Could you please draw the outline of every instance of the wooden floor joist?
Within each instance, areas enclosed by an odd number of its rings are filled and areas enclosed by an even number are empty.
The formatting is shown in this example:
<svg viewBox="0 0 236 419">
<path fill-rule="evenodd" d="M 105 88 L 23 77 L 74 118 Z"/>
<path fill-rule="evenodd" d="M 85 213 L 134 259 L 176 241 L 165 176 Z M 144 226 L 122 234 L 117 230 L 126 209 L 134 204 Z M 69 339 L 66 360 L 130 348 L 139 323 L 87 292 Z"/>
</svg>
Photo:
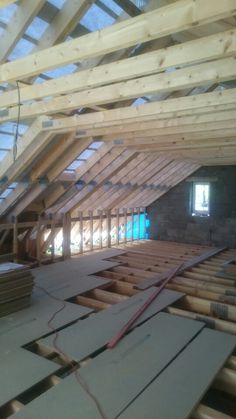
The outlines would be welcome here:
<svg viewBox="0 0 236 419">
<path fill-rule="evenodd" d="M 224 248 L 218 249 L 208 249 L 203 252 L 200 248 L 196 249 L 179 244 L 160 242 L 147 242 L 133 247 L 129 244 L 120 246 L 128 253 L 117 257 L 117 261 L 123 262 L 124 268 L 122 266 L 106 271 L 101 272 L 102 276 L 114 281 L 123 282 L 135 286 L 138 290 L 138 284 L 148 282 L 153 275 L 150 271 L 157 269 L 161 272 L 165 272 L 169 262 L 172 266 L 184 257 L 185 263 L 188 267 L 186 274 L 194 269 L 196 273 L 201 278 L 192 280 L 177 275 L 167 287 L 170 289 L 174 289 L 185 292 L 188 295 L 172 306 L 167 309 L 169 313 L 197 320 L 203 321 L 208 327 L 236 335 L 236 301 L 234 296 L 236 289 L 233 281 L 226 285 L 220 285 L 216 282 L 203 280 L 201 273 L 203 270 L 214 275 L 226 260 L 232 257 L 236 252 L 233 250 L 228 250 Z M 234 387 L 235 381 L 233 372 L 227 373 L 227 367 L 224 374 L 222 369 L 222 380 L 221 379 L 221 374 L 213 384 L 216 388 L 223 390 L 232 395 L 234 391 L 230 381 L 232 378 Z M 200 405 L 194 414 L 200 418 L 207 414 L 211 419 L 223 417 L 233 417 L 210 407 Z M 228 366 L 234 369 L 234 357 L 228 361 Z M 191 251 L 199 252 L 198 255 L 191 259 Z M 187 286 L 179 285 L 185 281 L 187 281 Z M 227 379 L 227 383 L 224 388 L 223 379 Z M 192 267 L 191 260 L 195 261 L 192 265 L 196 268 Z M 164 257 L 163 252 L 168 252 Z M 184 253 L 189 253 L 189 255 L 184 256 Z M 163 255 L 160 258 L 160 250 Z M 140 271 L 139 265 L 143 266 Z M 111 258 L 115 261 L 116 257 Z M 125 268 L 128 264 L 129 268 Z M 142 279 L 146 276 L 146 280 Z"/>
<path fill-rule="evenodd" d="M 202 260 L 193 268 L 189 268 L 185 273 L 195 269 L 195 273 L 201 277 L 202 270 L 209 271 L 213 277 L 223 263 L 234 256 L 235 250 L 224 250 L 212 257 L 214 250 L 201 246 L 149 241 L 135 242 L 130 241 L 120 246 L 120 249 L 110 249 L 101 256 L 97 253 L 49 266 L 41 267 L 34 271 L 39 281 L 47 287 L 60 298 L 64 295 L 70 296 L 66 288 L 60 290 L 60 282 L 62 285 L 63 272 L 72 272 L 74 276 L 76 266 L 86 281 L 88 288 L 81 284 L 79 292 L 69 299 L 71 305 L 80 310 L 84 307 L 89 317 L 65 326 L 59 332 L 56 347 L 54 345 L 54 334 L 36 339 L 37 333 L 33 324 L 25 325 L 20 316 L 16 321 L 22 323 L 21 333 L 14 336 L 14 342 L 18 339 L 23 343 L 31 328 L 31 343 L 21 350 L 28 350 L 55 363 L 57 369 L 34 391 L 35 398 L 28 402 L 28 395 L 15 397 L 3 407 L 0 407 L 0 413 L 4 419 L 16 412 L 25 419 L 32 415 L 32 409 L 39 411 L 42 396 L 45 404 L 52 394 L 55 400 L 61 391 L 67 392 L 67 382 L 63 377 L 63 368 L 67 368 L 72 388 L 78 388 L 72 378 L 74 369 L 82 361 L 79 371 L 90 381 L 90 375 L 86 375 L 89 366 L 93 370 L 103 357 L 107 359 L 106 350 L 99 355 L 100 351 L 111 337 L 132 313 L 136 311 L 153 291 L 153 287 L 144 291 L 133 288 L 135 284 L 139 284 L 153 276 L 157 268 L 160 273 L 175 267 L 179 263 L 190 264 L 191 260 Z M 145 329 L 147 319 L 166 307 L 166 311 L 180 319 L 185 317 L 207 330 L 206 326 L 227 332 L 231 335 L 232 343 L 236 341 L 236 306 L 235 301 L 219 301 L 222 296 L 230 297 L 226 291 L 234 291 L 235 285 L 227 286 L 201 280 L 187 279 L 181 275 L 172 279 L 164 293 L 147 310 L 140 322 Z M 224 364 L 209 390 L 226 394 L 231 404 L 235 389 L 235 358 L 234 354 L 226 359 Z M 206 389 L 204 399 L 193 413 L 193 418 L 201 418 L 207 413 L 211 419 L 217 419 L 221 413 L 223 418 L 232 417 L 232 407 L 226 403 L 223 410 L 213 408 Z M 125 413 L 120 407 L 124 400 L 122 396 L 111 406 L 104 397 L 101 406 Z M 188 294 L 186 289 L 195 290 L 195 284 L 202 284 L 201 295 Z M 181 278 L 188 283 L 183 290 L 186 295 L 182 294 L 180 289 L 175 289 Z M 93 271 L 97 280 L 90 289 L 89 280 Z M 178 298 L 173 298 L 167 292 L 178 293 Z M 204 283 L 214 288 L 210 292 L 207 287 L 204 291 Z M 6 333 L 15 334 L 16 328 L 11 329 Z M 209 259 L 200 258 L 202 254 L 208 254 Z M 76 288 L 72 286 L 69 293 L 75 293 Z M 50 275 L 51 280 L 47 282 L 45 275 Z M 37 289 L 38 294 L 43 296 L 43 291 Z M 44 318 L 39 330 L 42 330 Z M 140 327 L 132 330 L 141 331 Z M 131 340 L 134 332 L 130 332 Z M 91 358 L 89 354 L 97 354 Z M 60 271 L 62 277 L 57 277 Z M 91 408 L 91 402 L 86 404 Z M 106 256 L 107 260 L 100 260 Z M 136 409 L 132 402 L 131 407 Z M 95 314 L 89 315 L 93 310 Z M 64 317 L 62 311 L 60 318 Z M 83 358 L 88 360 L 83 363 Z M 99 277 L 103 282 L 99 283 Z M 95 267 L 99 270 L 94 272 Z M 205 389 L 203 379 L 202 384 Z"/>
</svg>

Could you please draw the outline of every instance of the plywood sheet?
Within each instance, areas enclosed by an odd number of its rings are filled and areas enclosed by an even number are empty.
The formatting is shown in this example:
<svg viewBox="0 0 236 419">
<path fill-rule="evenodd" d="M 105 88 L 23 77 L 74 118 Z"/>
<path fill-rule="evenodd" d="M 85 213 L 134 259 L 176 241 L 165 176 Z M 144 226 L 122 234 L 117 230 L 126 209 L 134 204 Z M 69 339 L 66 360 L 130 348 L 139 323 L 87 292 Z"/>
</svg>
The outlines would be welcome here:
<svg viewBox="0 0 236 419">
<path fill-rule="evenodd" d="M 153 292 L 156 288 L 151 288 L 141 293 L 139 293 L 128 299 L 84 320 L 62 330 L 59 335 L 57 342 L 57 346 L 75 360 L 81 360 L 104 346 L 113 335 L 121 328 L 143 303 Z M 147 309 L 137 321 L 135 325 L 139 324 L 150 317 L 162 310 L 169 305 L 183 297 L 184 294 L 169 290 L 164 290 L 159 296 Z M 53 348 L 53 335 L 39 341 L 42 346 Z"/>
<path fill-rule="evenodd" d="M 5 353 L 0 359 L 1 382 L 0 401 L 0 406 L 16 397 L 16 396 L 59 369 L 59 366 L 54 363 L 29 352 L 19 347 L 16 351 Z"/>
<path fill-rule="evenodd" d="M 183 419 L 188 418 L 203 396 L 230 354 L 233 350 L 236 344 L 236 337 L 208 329 L 204 329 L 200 334 L 163 372 L 119 417 L 121 419 L 158 419 L 170 418 L 173 419 Z"/>
<path fill-rule="evenodd" d="M 160 313 L 125 337 L 113 350 L 107 350 L 97 357 L 84 367 L 79 370 L 80 377 L 87 385 L 98 401 L 107 419 L 112 419 L 152 380 L 203 327 L 202 323 L 169 315 L 165 313 Z M 29 404 L 20 412 L 13 417 L 20 419 L 39 419 L 46 417 L 53 419 L 96 419 L 101 417 L 93 401 L 83 390 L 73 374 Z M 147 418 L 143 415 L 142 419 Z"/>
</svg>

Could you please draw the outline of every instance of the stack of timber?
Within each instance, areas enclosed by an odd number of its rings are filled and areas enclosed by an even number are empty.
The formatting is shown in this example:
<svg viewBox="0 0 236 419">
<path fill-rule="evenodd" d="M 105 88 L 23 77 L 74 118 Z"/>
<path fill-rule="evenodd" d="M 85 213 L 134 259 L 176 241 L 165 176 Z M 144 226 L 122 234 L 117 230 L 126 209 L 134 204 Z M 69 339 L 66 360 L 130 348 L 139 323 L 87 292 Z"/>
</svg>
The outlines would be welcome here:
<svg viewBox="0 0 236 419">
<path fill-rule="evenodd" d="M 29 306 L 30 304 L 30 299 L 34 282 L 33 280 L 33 276 L 28 266 L 10 262 L 0 263 L 0 317 L 4 316 Z"/>
</svg>

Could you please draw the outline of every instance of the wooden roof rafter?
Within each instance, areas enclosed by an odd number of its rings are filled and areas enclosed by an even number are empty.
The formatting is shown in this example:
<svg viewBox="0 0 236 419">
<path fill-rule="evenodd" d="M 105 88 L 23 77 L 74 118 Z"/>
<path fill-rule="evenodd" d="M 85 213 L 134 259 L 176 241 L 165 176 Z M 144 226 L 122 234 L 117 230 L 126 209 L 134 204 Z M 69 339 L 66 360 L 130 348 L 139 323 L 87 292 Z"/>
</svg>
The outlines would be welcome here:
<svg viewBox="0 0 236 419">
<path fill-rule="evenodd" d="M 20 85 L 21 97 L 21 119 L 26 122 L 38 115 L 40 119 L 38 136 L 42 142 L 42 156 L 48 146 L 51 152 L 43 162 L 36 162 L 34 152 L 24 167 L 29 182 L 25 197 L 21 195 L 23 171 L 19 168 L 27 149 L 37 143 L 33 138 L 26 144 L 27 133 L 20 139 L 18 159 L 13 165 L 10 153 L 3 161 L 1 181 L 6 173 L 11 175 L 6 183 L 2 183 L 2 190 L 13 179 L 20 182 L 11 198 L 14 207 L 4 204 L 7 215 L 14 214 L 15 198 L 20 198 L 17 214 L 28 207 L 30 202 L 37 201 L 44 195 L 47 203 L 44 209 L 70 211 L 78 202 L 96 202 L 89 194 L 84 198 L 75 197 L 79 191 L 73 186 L 80 172 L 67 176 L 62 172 L 76 156 L 82 142 L 102 140 L 109 144 L 113 151 L 123 148 L 139 157 L 146 154 L 140 168 L 147 179 L 145 160 L 151 151 L 155 156 L 174 159 L 177 172 L 180 160 L 188 160 L 192 169 L 211 161 L 210 152 L 214 152 L 222 162 L 236 162 L 234 155 L 230 157 L 227 151 L 235 145 L 235 89 L 221 83 L 236 80 L 235 53 L 235 35 L 234 22 L 230 18 L 236 14 L 236 0 L 218 1 L 209 1 L 206 9 L 203 0 L 188 0 L 172 1 L 163 0 L 150 3 L 150 8 L 157 7 L 153 12 L 125 21 L 121 15 L 120 22 L 97 33 L 91 33 L 78 38 L 80 49 L 76 49 L 76 40 L 68 41 L 66 51 L 63 45 L 49 46 L 62 41 L 77 24 L 91 2 L 66 2 L 54 17 L 53 23 L 39 41 L 32 54 L 21 59 L 0 66 L 0 81 L 13 83 L 19 78 L 31 83 L 41 72 L 70 63 L 82 63 L 74 74 L 43 82 L 40 87 L 36 85 Z M 0 114 L 0 122 L 12 121 L 17 118 L 18 103 L 17 92 L 14 88 L 2 94 L 2 110 Z M 127 106 L 123 108 L 125 101 L 151 95 L 157 101 L 137 107 Z M 151 48 L 152 38 L 154 51 L 142 53 L 142 48 L 137 48 L 137 56 L 129 56 L 136 45 L 147 41 Z M 97 111 L 72 117 L 66 115 L 65 111 L 77 112 L 80 107 L 92 107 Z M 118 177 L 114 175 L 110 186 L 118 198 Z M 72 138 L 66 143 L 55 143 L 58 133 L 65 138 Z M 150 191 L 148 182 L 143 188 L 143 198 L 148 199 Z M 69 196 L 67 201 L 64 206 L 59 205 L 60 197 Z M 135 170 L 130 170 L 131 184 L 134 188 Z M 107 103 L 112 107 L 121 106 L 117 109 L 104 110 L 103 105 Z M 194 157 L 194 150 L 200 150 L 198 162 Z M 122 191 L 119 201 L 128 204 Z M 182 44 L 176 45 L 177 36 L 185 40 Z M 38 183 L 43 176 L 48 181 L 43 185 Z M 187 176 L 187 164 L 183 163 L 183 173 Z M 98 35 L 100 41 L 88 48 Z M 210 89 L 219 89 L 211 93 L 199 93 Z M 53 196 L 50 200 L 50 191 L 47 199 L 47 191 L 53 190 Z M 125 31 L 129 29 L 129 38 L 125 39 Z M 134 196 L 139 200 L 142 196 L 137 192 Z M 161 100 L 167 96 L 169 91 L 171 99 Z M 58 161 L 53 161 L 54 151 Z M 155 177 L 155 161 L 152 166 Z M 121 181 L 120 188 L 127 187 Z M 110 205 L 108 193 L 106 202 Z M 53 96 L 45 101 L 47 95 Z M 28 100 L 35 101 L 28 105 Z M 54 120 L 49 116 L 55 114 Z M 135 204 L 129 196 L 130 203 Z M 204 154 L 204 148 L 209 160 Z M 29 167 L 34 162 L 34 168 Z M 50 183 L 54 182 L 52 190 Z"/>
</svg>

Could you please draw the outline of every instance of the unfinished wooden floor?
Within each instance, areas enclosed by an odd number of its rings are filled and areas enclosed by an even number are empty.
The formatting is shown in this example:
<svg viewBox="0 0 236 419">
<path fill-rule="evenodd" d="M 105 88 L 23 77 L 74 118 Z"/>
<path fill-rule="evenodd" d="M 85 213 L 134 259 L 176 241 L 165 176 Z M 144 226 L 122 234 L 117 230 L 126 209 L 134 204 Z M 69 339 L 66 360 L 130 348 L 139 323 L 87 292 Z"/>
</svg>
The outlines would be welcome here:
<svg viewBox="0 0 236 419">
<path fill-rule="evenodd" d="M 36 280 L 31 307 L 0 320 L 0 346 L 2 373 L 0 377 L 1 394 L 0 399 L 0 419 L 11 417 L 22 419 L 89 419 L 98 418 L 183 419 L 189 417 L 196 419 L 227 419 L 236 417 L 236 280 L 221 272 L 224 263 L 236 257 L 236 250 L 225 250 L 174 277 L 163 292 L 143 314 L 123 340 L 112 351 L 106 348 L 107 342 L 129 319 L 153 291 L 153 287 L 142 290 L 151 278 L 176 266 L 181 262 L 186 262 L 211 250 L 206 247 L 164 242 L 145 241 L 128 243 L 116 249 L 111 249 L 41 267 L 33 270 Z"/>
</svg>

